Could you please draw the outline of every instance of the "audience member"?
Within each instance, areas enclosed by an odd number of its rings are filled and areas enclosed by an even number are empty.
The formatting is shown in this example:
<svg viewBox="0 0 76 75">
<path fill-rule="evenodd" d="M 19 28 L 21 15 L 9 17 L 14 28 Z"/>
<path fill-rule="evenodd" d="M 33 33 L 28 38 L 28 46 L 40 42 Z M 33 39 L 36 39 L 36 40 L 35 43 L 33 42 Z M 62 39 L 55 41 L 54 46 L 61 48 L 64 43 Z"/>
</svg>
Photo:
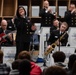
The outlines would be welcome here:
<svg viewBox="0 0 76 75">
<path fill-rule="evenodd" d="M 65 69 L 67 69 L 66 65 L 68 65 L 64 63 L 66 56 L 64 52 L 60 51 L 57 51 L 53 53 L 53 57 L 54 59 L 55 65 L 63 67 Z"/>
<path fill-rule="evenodd" d="M 70 75 L 76 75 L 76 59 L 75 61 L 72 68 L 72 74 Z"/>
<path fill-rule="evenodd" d="M 19 59 L 23 59 L 21 60 L 26 59 L 27 59 L 31 61 L 31 65 L 31 70 L 30 75 L 42 75 L 42 70 L 41 69 L 36 63 L 32 62 L 31 59 L 30 53 L 26 51 L 23 51 L 19 53 L 18 58 Z"/>
<path fill-rule="evenodd" d="M 74 63 L 76 60 L 76 54 L 72 54 L 71 56 L 70 54 L 68 65 L 68 70 L 71 71 Z"/>
<path fill-rule="evenodd" d="M 19 73 L 20 71 L 19 75 L 30 75 L 31 68 L 31 64 L 29 60 L 25 59 L 24 59 L 20 62 L 19 67 Z M 32 75 L 34 75 L 33 73 Z"/>
<path fill-rule="evenodd" d="M 18 68 L 19 70 L 19 65 L 21 61 L 22 60 L 18 59 L 13 62 L 12 63 L 12 70 L 11 70 L 9 75 L 19 75 L 19 71 Z"/>
<path fill-rule="evenodd" d="M 67 72 L 62 68 L 58 66 L 50 66 L 52 67 L 48 67 L 46 70 L 44 75 L 67 75 Z"/>
<path fill-rule="evenodd" d="M 53 53 L 54 62 L 64 62 L 66 57 L 65 53 L 61 51 L 57 51 Z"/>
<path fill-rule="evenodd" d="M 9 66 L 5 63 L 3 63 L 3 57 L 4 55 L 2 51 L 0 49 L 0 75 L 9 75 L 10 69 L 11 71 L 10 67 L 11 66 Z"/>
</svg>

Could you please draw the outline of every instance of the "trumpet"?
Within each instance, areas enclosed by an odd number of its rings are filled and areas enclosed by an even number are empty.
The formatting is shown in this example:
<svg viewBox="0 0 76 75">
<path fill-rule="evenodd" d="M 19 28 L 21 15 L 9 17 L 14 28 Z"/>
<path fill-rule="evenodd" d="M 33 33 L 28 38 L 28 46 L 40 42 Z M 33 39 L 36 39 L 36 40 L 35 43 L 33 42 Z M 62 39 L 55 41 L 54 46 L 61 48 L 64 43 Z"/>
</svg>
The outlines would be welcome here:
<svg viewBox="0 0 76 75">
<path fill-rule="evenodd" d="M 58 41 L 60 40 L 61 41 L 63 37 L 64 37 L 67 32 L 66 31 L 63 35 L 52 44 L 51 43 L 50 48 L 47 49 L 44 53 L 45 56 L 47 56 L 50 52 L 54 50 L 54 48 L 58 45 L 57 42 Z"/>
</svg>

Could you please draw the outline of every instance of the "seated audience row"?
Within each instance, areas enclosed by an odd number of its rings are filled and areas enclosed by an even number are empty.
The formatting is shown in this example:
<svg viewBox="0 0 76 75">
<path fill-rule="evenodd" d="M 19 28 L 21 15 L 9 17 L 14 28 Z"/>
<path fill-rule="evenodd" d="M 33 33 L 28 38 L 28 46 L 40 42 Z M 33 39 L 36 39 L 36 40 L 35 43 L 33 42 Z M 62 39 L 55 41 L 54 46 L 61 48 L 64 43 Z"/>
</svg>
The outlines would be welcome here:
<svg viewBox="0 0 76 75">
<path fill-rule="evenodd" d="M 70 55 L 68 63 L 68 67 L 67 68 L 65 63 L 64 65 L 65 57 L 66 59 L 65 53 L 64 53 L 60 51 L 54 52 L 52 56 L 53 56 L 55 64 L 55 65 L 47 67 L 44 71 L 43 69 L 43 74 L 41 68 L 39 67 L 41 66 L 39 66 L 34 62 L 31 60 L 31 57 L 29 52 L 25 51 L 20 52 L 17 59 L 12 63 L 12 71 L 11 69 L 8 65 L 3 63 L 3 55 L 4 55 L 2 51 L 0 49 L 0 63 L 1 61 L 0 66 L 0 72 L 1 74 L 0 75 L 43 75 L 41 74 L 46 75 L 75 75 L 76 74 L 75 70 L 76 72 L 76 55 L 74 54 Z"/>
</svg>

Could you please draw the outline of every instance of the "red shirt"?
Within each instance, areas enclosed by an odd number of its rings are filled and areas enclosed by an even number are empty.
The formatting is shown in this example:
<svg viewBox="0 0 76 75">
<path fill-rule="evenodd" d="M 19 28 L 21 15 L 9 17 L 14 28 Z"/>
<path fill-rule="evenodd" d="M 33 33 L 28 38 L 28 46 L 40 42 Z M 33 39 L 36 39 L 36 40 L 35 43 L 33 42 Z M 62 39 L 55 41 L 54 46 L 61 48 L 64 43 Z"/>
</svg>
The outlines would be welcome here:
<svg viewBox="0 0 76 75">
<path fill-rule="evenodd" d="M 42 75 L 42 70 L 41 69 L 36 63 L 32 62 L 31 61 L 31 65 L 32 71 L 31 69 L 30 75 Z"/>
</svg>

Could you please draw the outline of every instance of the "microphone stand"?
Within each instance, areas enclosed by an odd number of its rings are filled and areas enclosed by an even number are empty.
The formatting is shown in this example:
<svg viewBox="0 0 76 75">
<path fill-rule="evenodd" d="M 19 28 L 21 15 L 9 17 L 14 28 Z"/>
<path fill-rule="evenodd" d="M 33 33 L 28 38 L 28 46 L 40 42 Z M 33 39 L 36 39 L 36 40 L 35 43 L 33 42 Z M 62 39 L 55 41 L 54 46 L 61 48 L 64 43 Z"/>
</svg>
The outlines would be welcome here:
<svg viewBox="0 0 76 75">
<path fill-rule="evenodd" d="M 44 67 L 48 67 L 46 64 L 46 57 L 44 55 L 43 61 L 43 65 Z M 46 34 L 46 44 L 45 42 L 46 47 L 47 47 L 47 46 L 48 34 Z M 47 48 L 45 48 L 45 49 L 46 49 Z"/>
<path fill-rule="evenodd" d="M 46 58 L 44 56 L 43 62 L 43 66 L 46 67 L 47 67 L 46 62 Z"/>
</svg>

